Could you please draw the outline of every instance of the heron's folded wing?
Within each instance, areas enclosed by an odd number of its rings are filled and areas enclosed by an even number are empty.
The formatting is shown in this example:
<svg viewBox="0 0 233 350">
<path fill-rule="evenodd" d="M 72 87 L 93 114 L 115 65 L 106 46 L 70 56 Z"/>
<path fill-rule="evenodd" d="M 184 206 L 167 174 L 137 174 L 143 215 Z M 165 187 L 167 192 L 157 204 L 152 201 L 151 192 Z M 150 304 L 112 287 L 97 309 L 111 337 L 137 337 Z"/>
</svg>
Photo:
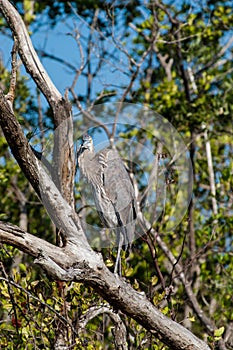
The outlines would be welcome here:
<svg viewBox="0 0 233 350">
<path fill-rule="evenodd" d="M 128 244 L 133 238 L 135 228 L 136 210 L 135 192 L 130 178 L 124 164 L 117 151 L 113 150 L 105 150 L 100 154 L 100 158 L 103 165 L 102 170 L 103 185 L 106 195 L 111 202 L 114 208 L 117 218 L 119 226 L 125 226 L 127 231 L 127 238 Z"/>
</svg>

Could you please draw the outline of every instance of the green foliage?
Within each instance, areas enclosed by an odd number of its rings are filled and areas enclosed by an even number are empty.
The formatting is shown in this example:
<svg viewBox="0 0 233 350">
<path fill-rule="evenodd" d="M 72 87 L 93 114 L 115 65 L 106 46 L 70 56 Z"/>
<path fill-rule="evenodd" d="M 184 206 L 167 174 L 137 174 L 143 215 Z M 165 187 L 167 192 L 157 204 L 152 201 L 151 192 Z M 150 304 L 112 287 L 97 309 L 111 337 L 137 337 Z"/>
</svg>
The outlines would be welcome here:
<svg viewBox="0 0 233 350">
<path fill-rule="evenodd" d="M 232 310 L 233 278 L 232 241 L 233 224 L 232 213 L 233 166 L 232 121 L 232 89 L 233 73 L 230 49 L 219 55 L 230 35 L 233 24 L 233 13 L 229 1 L 208 1 L 206 5 L 196 5 L 192 12 L 188 2 L 181 2 L 178 6 L 165 4 L 154 12 L 151 1 L 147 9 L 132 0 L 119 5 L 111 14 L 125 29 L 123 39 L 134 60 L 139 61 L 149 44 L 148 39 L 156 35 L 151 59 L 145 60 L 135 85 L 131 89 L 131 102 L 139 102 L 150 107 L 168 119 L 182 135 L 187 145 L 194 148 L 192 160 L 194 169 L 193 213 L 187 213 L 181 224 L 173 232 L 164 233 L 165 215 L 173 209 L 168 203 L 166 210 L 153 225 L 171 252 L 181 265 L 187 281 L 191 286 L 201 308 L 216 325 L 216 330 L 208 337 L 210 345 L 214 348 L 219 340 L 223 338 L 228 324 L 233 321 Z M 26 349 L 52 348 L 55 340 L 55 331 L 65 319 L 76 328 L 78 319 L 94 305 L 102 305 L 103 300 L 89 288 L 76 283 L 62 285 L 59 281 L 52 281 L 33 265 L 33 261 L 13 247 L 2 245 L 0 249 L 0 259 L 3 267 L 0 279 L 0 318 L 1 345 L 7 349 Z M 154 236 L 150 237 L 155 246 L 150 247 L 147 239 L 143 236 L 135 242 L 131 253 L 122 255 L 122 275 L 138 291 L 145 294 L 163 313 L 179 322 L 189 321 L 191 330 L 200 338 L 206 338 L 206 328 L 192 309 L 187 314 L 187 306 L 192 307 L 183 286 L 164 252 L 156 243 Z M 28 231 L 54 243 L 55 239 L 54 229 L 46 213 L 11 155 L 4 137 L 0 133 L 0 220 L 18 224 L 22 215 L 26 213 Z M 81 335 L 65 324 L 75 349 L 103 349 L 103 340 L 105 349 L 113 349 L 112 322 L 106 314 L 91 319 Z M 18 76 L 15 104 L 15 110 L 29 142 L 34 145 L 38 111 L 37 103 L 29 88 L 25 77 Z M 33 28 L 39 16 L 46 15 L 54 26 L 65 15 L 72 14 L 67 1 L 36 1 L 33 9 L 30 1 L 13 1 L 22 11 L 25 22 Z M 126 326 L 130 348 L 162 350 L 169 349 L 133 320 L 121 315 Z M 108 30 L 109 21 L 104 21 L 106 1 L 71 1 L 79 13 L 89 22 L 93 17 L 94 9 L 99 8 L 102 14 L 98 24 L 102 31 Z M 127 129 L 120 134 L 121 139 L 133 139 L 143 144 L 153 142 L 154 120 L 145 120 L 146 130 Z M 214 171 L 218 212 L 214 214 L 210 184 L 210 176 L 206 154 L 206 140 L 202 134 L 207 130 L 210 143 Z M 140 192 L 145 189 L 145 172 L 150 172 L 152 164 L 145 169 L 132 165 Z M 107 266 L 112 270 L 116 252 L 103 248 L 102 253 Z M 7 92 L 9 85 L 9 72 L 0 66 L 1 83 Z M 103 91 L 108 94 L 101 102 L 110 100 L 117 90 L 111 86 Z M 45 112 L 45 126 L 53 126 L 50 109 Z M 100 224 L 95 213 L 89 212 L 87 222 Z M 193 225 L 195 250 L 191 251 L 191 237 L 190 221 Z M 131 21 L 137 29 L 132 36 L 127 26 Z M 166 188 L 172 196 L 175 192 L 176 182 Z M 162 281 L 168 289 L 172 286 L 174 290 L 168 296 L 162 287 Z M 16 194 L 20 192 L 26 199 L 25 206 Z M 79 188 L 77 184 L 76 201 L 80 200 Z M 171 63 L 169 71 L 165 69 L 164 63 Z M 125 74 L 130 76 L 133 70 L 129 69 Z M 0 19 L 0 25 L 4 27 L 4 22 Z M 147 15 L 142 17 L 143 9 Z M 46 134 L 45 140 L 50 141 Z"/>
</svg>

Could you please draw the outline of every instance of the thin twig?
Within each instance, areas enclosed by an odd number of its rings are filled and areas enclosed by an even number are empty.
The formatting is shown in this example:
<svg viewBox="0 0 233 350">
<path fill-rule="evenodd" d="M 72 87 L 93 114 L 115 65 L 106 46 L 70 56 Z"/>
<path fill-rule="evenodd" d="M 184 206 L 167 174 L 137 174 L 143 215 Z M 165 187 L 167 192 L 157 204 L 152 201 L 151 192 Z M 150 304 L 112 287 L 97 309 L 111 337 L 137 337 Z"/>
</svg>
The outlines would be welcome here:
<svg viewBox="0 0 233 350">
<path fill-rule="evenodd" d="M 45 307 L 46 307 L 56 315 L 64 324 L 68 324 L 71 328 L 74 333 L 77 334 L 76 330 L 74 328 L 70 322 L 57 311 L 55 309 L 45 302 L 44 302 L 40 299 L 36 297 L 24 288 L 18 284 L 8 278 L 0 277 L 0 281 L 4 281 L 8 284 L 10 284 L 17 288 L 39 303 Z"/>
</svg>

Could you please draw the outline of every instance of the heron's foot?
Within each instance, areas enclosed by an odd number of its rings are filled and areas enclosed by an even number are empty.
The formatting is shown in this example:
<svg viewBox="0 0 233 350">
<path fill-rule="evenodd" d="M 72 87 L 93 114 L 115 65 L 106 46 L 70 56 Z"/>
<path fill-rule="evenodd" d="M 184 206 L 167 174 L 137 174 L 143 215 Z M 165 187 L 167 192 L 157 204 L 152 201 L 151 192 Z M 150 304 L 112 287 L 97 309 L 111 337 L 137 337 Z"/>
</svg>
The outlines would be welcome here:
<svg viewBox="0 0 233 350">
<path fill-rule="evenodd" d="M 114 268 L 114 274 L 119 276 L 122 277 L 122 273 L 121 262 L 121 258 L 119 258 L 118 260 L 117 258 Z"/>
</svg>

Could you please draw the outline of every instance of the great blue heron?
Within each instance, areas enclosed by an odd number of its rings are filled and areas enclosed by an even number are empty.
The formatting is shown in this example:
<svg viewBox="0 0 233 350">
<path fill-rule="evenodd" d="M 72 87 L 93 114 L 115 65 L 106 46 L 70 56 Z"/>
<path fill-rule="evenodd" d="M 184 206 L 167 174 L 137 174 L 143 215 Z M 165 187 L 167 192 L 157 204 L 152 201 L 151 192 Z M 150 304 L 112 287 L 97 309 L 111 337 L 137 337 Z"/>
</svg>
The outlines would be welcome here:
<svg viewBox="0 0 233 350">
<path fill-rule="evenodd" d="M 134 236 L 136 213 L 136 209 L 135 192 L 131 180 L 123 162 L 120 157 L 117 151 L 109 148 L 104 149 L 97 153 L 94 152 L 94 147 L 92 138 L 87 134 L 85 134 L 77 154 L 78 164 L 81 174 L 91 185 L 97 211 L 104 226 L 108 228 L 112 229 L 116 232 L 118 249 L 114 272 L 121 274 L 121 257 L 120 257 L 122 246 L 124 245 L 126 249 L 130 247 Z"/>
</svg>

